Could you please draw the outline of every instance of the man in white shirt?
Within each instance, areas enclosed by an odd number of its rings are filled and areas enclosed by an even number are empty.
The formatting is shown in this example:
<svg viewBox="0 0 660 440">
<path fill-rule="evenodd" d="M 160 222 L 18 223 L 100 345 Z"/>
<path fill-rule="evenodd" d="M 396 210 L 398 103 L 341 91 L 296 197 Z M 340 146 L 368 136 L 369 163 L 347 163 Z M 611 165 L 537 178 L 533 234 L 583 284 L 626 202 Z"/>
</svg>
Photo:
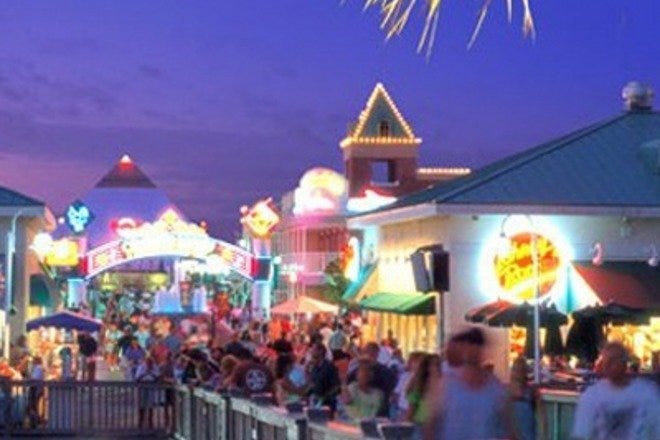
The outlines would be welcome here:
<svg viewBox="0 0 660 440">
<path fill-rule="evenodd" d="M 576 410 L 572 435 L 575 439 L 598 440 L 660 440 L 660 398 L 657 384 L 640 378 L 632 378 L 627 375 L 628 352 L 621 343 L 609 343 L 602 349 L 600 371 L 603 378 L 584 392 L 580 397 Z"/>
</svg>

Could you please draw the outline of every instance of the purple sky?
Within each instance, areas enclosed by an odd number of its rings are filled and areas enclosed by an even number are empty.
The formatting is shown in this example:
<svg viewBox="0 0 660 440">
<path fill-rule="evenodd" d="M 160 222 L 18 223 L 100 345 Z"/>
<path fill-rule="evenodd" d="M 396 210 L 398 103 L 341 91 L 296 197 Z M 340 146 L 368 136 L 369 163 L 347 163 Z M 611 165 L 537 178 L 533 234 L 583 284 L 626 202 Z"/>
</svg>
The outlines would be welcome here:
<svg viewBox="0 0 660 440">
<path fill-rule="evenodd" d="M 477 44 L 470 52 L 465 49 L 481 0 L 445 0 L 435 50 L 429 63 L 414 51 L 422 19 L 417 13 L 402 38 L 384 44 L 376 10 L 362 13 L 362 0 L 350 0 L 342 7 L 339 0 L 188 1 L 55 1 L 4 1 L 0 13 L 0 183 L 44 200 L 56 211 L 84 193 L 127 151 L 191 218 L 208 220 L 214 232 L 228 238 L 237 230 L 238 207 L 263 196 L 278 195 L 293 187 L 305 169 L 318 164 L 343 169 L 338 144 L 350 122 L 356 118 L 375 82 L 382 80 L 418 135 L 424 139 L 421 164 L 478 166 L 621 111 L 620 89 L 630 78 L 645 81 L 660 89 L 660 41 L 657 24 L 660 6 L 658 0 L 532 1 L 539 31 L 535 43 L 520 36 L 520 9 L 517 1 L 513 26 L 505 23 L 505 1 L 494 1 Z"/>
</svg>

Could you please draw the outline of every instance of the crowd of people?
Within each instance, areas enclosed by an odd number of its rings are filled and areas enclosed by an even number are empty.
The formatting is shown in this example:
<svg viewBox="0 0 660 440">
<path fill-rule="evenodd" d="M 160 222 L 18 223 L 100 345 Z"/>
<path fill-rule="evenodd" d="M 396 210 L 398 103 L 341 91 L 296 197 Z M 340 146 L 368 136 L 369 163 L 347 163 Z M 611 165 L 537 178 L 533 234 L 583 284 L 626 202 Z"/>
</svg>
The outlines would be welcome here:
<svg viewBox="0 0 660 440">
<path fill-rule="evenodd" d="M 240 396 L 271 395 L 274 403 L 294 412 L 303 408 L 325 408 L 333 419 L 356 425 L 365 420 L 406 422 L 414 425 L 416 438 L 441 439 L 508 438 L 524 440 L 536 438 L 535 404 L 537 390 L 530 384 L 528 362 L 521 357 L 513 361 L 508 383 L 501 382 L 484 362 L 485 335 L 478 327 L 452 336 L 440 353 L 411 352 L 405 360 L 395 337 L 391 333 L 382 342 L 362 341 L 358 316 L 317 318 L 303 325 L 287 319 L 275 319 L 267 323 L 229 317 L 222 324 L 231 331 L 226 341 L 220 340 L 209 326 L 189 324 L 186 329 L 175 328 L 144 312 L 134 311 L 122 321 L 109 319 L 99 337 L 99 346 L 108 365 L 128 380 L 144 383 L 182 384 Z M 627 376 L 628 354 L 623 345 L 611 343 L 605 346 L 597 371 L 603 378 L 582 395 L 577 409 L 574 436 L 586 439 L 615 438 L 660 439 L 660 401 L 656 384 Z M 158 394 L 141 394 L 140 422 L 150 426 L 153 406 L 164 406 L 168 424 L 172 419 L 174 393 L 170 391 Z M 83 379 L 94 380 L 97 345 L 89 334 L 82 333 L 78 341 L 85 365 Z"/>
</svg>

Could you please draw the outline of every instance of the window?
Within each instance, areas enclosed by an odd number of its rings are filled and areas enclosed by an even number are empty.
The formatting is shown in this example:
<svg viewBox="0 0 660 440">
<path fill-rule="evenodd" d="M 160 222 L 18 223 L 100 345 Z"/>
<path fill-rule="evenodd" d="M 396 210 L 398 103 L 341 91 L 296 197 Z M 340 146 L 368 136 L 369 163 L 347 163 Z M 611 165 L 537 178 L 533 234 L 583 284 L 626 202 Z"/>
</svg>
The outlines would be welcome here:
<svg viewBox="0 0 660 440">
<path fill-rule="evenodd" d="M 388 121 L 384 120 L 382 120 L 379 125 L 379 135 L 382 137 L 389 137 L 390 135 L 390 126 Z"/>
<path fill-rule="evenodd" d="M 397 182 L 396 165 L 395 161 L 389 160 L 384 161 L 373 161 L 371 164 L 371 182 L 375 184 L 382 185 L 389 185 L 396 184 Z"/>
</svg>

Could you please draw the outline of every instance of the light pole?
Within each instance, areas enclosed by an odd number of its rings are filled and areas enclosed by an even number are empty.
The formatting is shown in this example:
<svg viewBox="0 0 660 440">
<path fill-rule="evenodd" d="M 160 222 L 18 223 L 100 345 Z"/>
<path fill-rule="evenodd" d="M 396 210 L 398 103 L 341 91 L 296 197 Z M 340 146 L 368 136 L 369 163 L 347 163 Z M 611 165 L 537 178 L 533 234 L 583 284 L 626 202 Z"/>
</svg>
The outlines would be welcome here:
<svg viewBox="0 0 660 440">
<path fill-rule="evenodd" d="M 10 228 L 7 233 L 6 241 L 5 284 L 5 303 L 4 307 L 5 313 L 5 324 L 3 350 L 5 356 L 9 356 L 10 340 L 9 316 L 11 311 L 13 291 L 13 255 L 15 251 L 16 230 L 18 218 L 24 213 L 22 209 L 17 211 L 12 218 Z"/>
<path fill-rule="evenodd" d="M 535 384 L 540 384 L 541 379 L 540 374 L 541 370 L 540 365 L 540 286 L 540 266 L 538 246 L 538 235 L 533 218 L 526 214 L 522 216 L 528 221 L 530 228 L 530 240 L 531 254 L 534 277 L 534 286 L 535 290 L 534 294 L 533 311 L 533 328 L 534 360 L 533 379 Z M 506 222 L 511 218 L 511 214 L 505 217 L 502 221 L 500 233 L 501 237 L 506 238 L 505 227 Z"/>
</svg>

